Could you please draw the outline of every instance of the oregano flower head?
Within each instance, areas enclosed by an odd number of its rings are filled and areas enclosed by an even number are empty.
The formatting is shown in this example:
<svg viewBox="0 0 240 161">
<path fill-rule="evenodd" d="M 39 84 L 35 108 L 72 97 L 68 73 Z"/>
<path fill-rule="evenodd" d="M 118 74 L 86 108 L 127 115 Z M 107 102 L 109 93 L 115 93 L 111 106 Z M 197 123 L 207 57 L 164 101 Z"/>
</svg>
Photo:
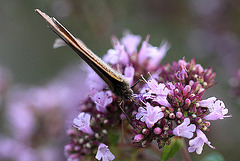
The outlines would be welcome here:
<svg viewBox="0 0 240 161">
<path fill-rule="evenodd" d="M 128 31 L 124 35 L 120 40 L 113 35 L 112 40 L 113 48 L 108 50 L 103 60 L 113 68 L 120 72 L 129 82 L 132 85 L 139 80 L 143 80 L 136 84 L 133 88 L 134 93 L 133 97 L 135 101 L 126 100 L 119 105 L 119 98 L 110 92 L 105 84 L 92 71 L 88 73 L 87 80 L 90 91 L 87 95 L 86 99 L 82 101 L 79 107 L 80 113 L 74 121 L 72 129 L 69 129 L 67 133 L 71 138 L 70 142 L 65 146 L 65 154 L 69 160 L 80 159 L 96 156 L 96 159 L 110 161 L 116 157 L 110 151 L 112 146 L 117 146 L 121 136 L 121 128 L 124 123 L 125 138 L 133 138 L 126 141 L 129 148 L 147 147 L 154 141 L 156 141 L 160 149 L 170 144 L 173 137 L 180 137 L 190 139 L 188 151 L 192 152 L 196 151 L 197 154 L 201 154 L 205 143 L 210 147 L 214 148 L 208 140 L 205 134 L 210 131 L 210 120 L 224 119 L 226 117 L 231 117 L 231 115 L 226 115 L 228 111 L 223 102 L 215 97 L 211 97 L 207 99 L 203 99 L 205 91 L 214 86 L 215 72 L 210 68 L 204 69 L 200 64 L 196 64 L 194 59 L 187 61 L 184 57 L 180 60 L 160 65 L 163 58 L 166 54 L 170 47 L 169 43 L 164 39 L 158 48 L 149 44 L 150 35 L 140 44 L 141 38 L 139 35 L 134 35 Z M 117 131 L 119 137 L 114 137 Z"/>
</svg>

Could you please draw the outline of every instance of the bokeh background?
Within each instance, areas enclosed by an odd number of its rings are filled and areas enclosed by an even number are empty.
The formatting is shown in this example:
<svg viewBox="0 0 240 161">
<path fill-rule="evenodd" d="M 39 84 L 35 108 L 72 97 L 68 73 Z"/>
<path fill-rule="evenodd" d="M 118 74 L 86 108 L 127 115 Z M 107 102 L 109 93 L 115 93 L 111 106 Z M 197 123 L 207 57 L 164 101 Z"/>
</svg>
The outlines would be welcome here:
<svg viewBox="0 0 240 161">
<path fill-rule="evenodd" d="M 208 134 L 208 138 L 216 148 L 216 150 L 211 149 L 205 145 L 203 155 L 191 154 L 193 160 L 202 160 L 204 157 L 213 152 L 219 152 L 226 160 L 237 161 L 240 157 L 240 128 L 239 121 L 240 105 L 239 96 L 233 95 L 233 90 L 240 90 L 232 79 L 240 67 L 240 1 L 204 0 L 169 1 L 165 0 L 136 0 L 128 1 L 124 0 L 118 1 L 100 0 L 102 1 L 86 0 L 11 0 L 0 0 L 0 65 L 3 69 L 1 80 L 3 85 L 11 91 L 3 94 L 3 98 L 10 94 L 12 99 L 5 101 L 1 101 L 0 129 L 1 145 L 7 146 L 10 150 L 15 143 L 5 143 L 5 140 L 11 140 L 17 132 L 13 132 L 14 121 L 24 122 L 24 119 L 17 119 L 19 114 L 16 109 L 9 112 L 8 105 L 17 100 L 12 95 L 18 94 L 17 98 L 23 95 L 25 100 L 32 99 L 31 96 L 32 89 L 47 87 L 57 79 L 65 79 L 67 74 L 70 79 L 71 85 L 81 84 L 81 79 L 84 79 L 84 75 L 79 74 L 79 76 L 68 74 L 73 70 L 78 70 L 80 74 L 83 70 L 79 65 L 81 62 L 80 58 L 69 48 L 65 48 L 53 49 L 52 46 L 57 36 L 45 26 L 47 25 L 40 16 L 34 12 L 35 7 L 55 17 L 63 24 L 77 37 L 84 41 L 90 49 L 100 56 L 106 53 L 108 49 L 112 47 L 110 41 L 111 36 L 114 35 L 121 38 L 123 30 L 130 30 L 133 34 L 141 35 L 143 40 L 150 33 L 150 43 L 155 46 L 159 46 L 161 41 L 165 39 L 170 42 L 171 47 L 162 63 L 176 61 L 184 57 L 188 60 L 195 58 L 197 63 L 200 63 L 204 68 L 211 67 L 216 71 L 216 79 L 217 85 L 210 89 L 205 95 L 205 97 L 215 96 L 224 101 L 226 106 L 234 117 L 212 122 L 211 130 Z M 48 136 L 48 148 L 50 147 L 61 153 L 63 150 L 63 145 L 68 141 L 64 132 L 70 124 L 71 121 L 65 121 L 63 129 Z M 8 113 L 16 113 L 10 121 Z M 41 150 L 40 155 L 46 155 L 46 150 Z M 75 112 L 75 108 L 63 110 Z M 52 160 L 44 157 L 39 160 Z M 39 149 L 43 149 L 40 142 L 35 147 L 41 145 Z M 79 98 L 81 94 L 72 96 Z M 0 156 L 0 160 L 5 160 L 4 157 Z M 65 118 L 71 120 L 71 115 Z M 56 140 L 56 137 L 61 140 L 61 143 Z M 59 160 L 65 160 L 62 155 Z M 43 137 L 39 135 L 35 140 Z M 50 114 L 55 117 L 56 113 Z M 51 141 L 53 137 L 56 141 Z M 70 85 L 65 82 L 66 86 Z M 34 100 L 32 104 L 36 103 Z"/>
</svg>

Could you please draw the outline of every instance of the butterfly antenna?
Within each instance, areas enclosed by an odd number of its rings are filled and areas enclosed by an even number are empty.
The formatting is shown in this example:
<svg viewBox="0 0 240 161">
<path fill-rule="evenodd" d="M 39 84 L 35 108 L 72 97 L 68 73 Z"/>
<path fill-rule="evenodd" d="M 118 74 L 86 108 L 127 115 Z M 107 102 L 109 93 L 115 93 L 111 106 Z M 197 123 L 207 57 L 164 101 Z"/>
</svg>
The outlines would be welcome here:
<svg viewBox="0 0 240 161">
<path fill-rule="evenodd" d="M 134 83 L 131 87 L 132 90 L 139 82 L 144 81 L 142 79 L 138 79 L 137 82 Z"/>
<path fill-rule="evenodd" d="M 129 99 L 134 102 L 135 102 L 140 108 L 141 104 L 138 104 L 140 103 L 136 101 L 136 100 L 131 97 Z"/>
</svg>

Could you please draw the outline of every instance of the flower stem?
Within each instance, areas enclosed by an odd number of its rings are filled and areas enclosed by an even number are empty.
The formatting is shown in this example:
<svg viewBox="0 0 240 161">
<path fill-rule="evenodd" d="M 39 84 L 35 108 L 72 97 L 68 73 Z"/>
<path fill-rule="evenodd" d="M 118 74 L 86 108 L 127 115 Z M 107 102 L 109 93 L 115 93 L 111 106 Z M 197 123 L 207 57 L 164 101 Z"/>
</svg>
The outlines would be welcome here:
<svg viewBox="0 0 240 161">
<path fill-rule="evenodd" d="M 186 143 L 184 139 L 185 138 L 182 138 L 183 141 L 183 145 L 182 150 L 183 156 L 185 161 L 191 161 L 191 158 L 189 153 L 187 149 Z"/>
</svg>

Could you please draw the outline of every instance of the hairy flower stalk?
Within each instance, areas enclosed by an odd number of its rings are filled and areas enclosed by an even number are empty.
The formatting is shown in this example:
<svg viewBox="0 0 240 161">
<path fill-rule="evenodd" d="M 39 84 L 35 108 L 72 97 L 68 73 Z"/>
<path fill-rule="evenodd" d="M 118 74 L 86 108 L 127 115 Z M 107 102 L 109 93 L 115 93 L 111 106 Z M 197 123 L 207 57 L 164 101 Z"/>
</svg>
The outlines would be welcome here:
<svg viewBox="0 0 240 161">
<path fill-rule="evenodd" d="M 122 120 L 130 121 L 125 126 L 125 135 L 132 136 L 134 144 L 128 146 L 136 149 L 136 144 L 140 147 L 147 147 L 154 139 L 158 142 L 159 149 L 170 143 L 173 136 L 183 137 L 190 139 L 188 151 L 192 152 L 196 150 L 197 154 L 201 154 L 204 143 L 213 148 L 204 133 L 210 131 L 210 120 L 223 119 L 228 112 L 223 102 L 214 97 L 203 99 L 203 96 L 207 89 L 215 85 L 214 79 L 215 75 L 211 68 L 204 69 L 200 64 L 196 64 L 195 59 L 191 59 L 188 63 L 184 58 L 171 64 L 159 65 L 171 45 L 164 40 L 159 47 L 155 47 L 149 44 L 149 35 L 142 43 L 138 50 L 138 46 L 141 40 L 140 36 L 132 34 L 128 32 L 120 41 L 115 37 L 112 38 L 113 49 L 109 49 L 103 60 L 108 63 L 114 68 L 123 74 L 128 81 L 132 85 L 140 79 L 144 80 L 133 87 L 135 103 L 129 100 L 124 100 L 122 107 L 127 116 L 131 120 L 127 120 L 119 107 L 119 98 L 111 93 L 101 79 L 89 68 L 87 80 L 89 86 L 90 92 L 85 95 L 90 96 L 82 102 L 79 108 L 80 112 L 79 116 L 73 121 L 73 127 L 67 131 L 72 140 L 65 146 L 65 154 L 69 160 L 79 160 L 85 158 L 96 156 L 98 160 L 102 159 L 107 161 L 115 158 L 109 149 L 113 143 L 110 135 L 118 130 L 121 135 Z"/>
</svg>

